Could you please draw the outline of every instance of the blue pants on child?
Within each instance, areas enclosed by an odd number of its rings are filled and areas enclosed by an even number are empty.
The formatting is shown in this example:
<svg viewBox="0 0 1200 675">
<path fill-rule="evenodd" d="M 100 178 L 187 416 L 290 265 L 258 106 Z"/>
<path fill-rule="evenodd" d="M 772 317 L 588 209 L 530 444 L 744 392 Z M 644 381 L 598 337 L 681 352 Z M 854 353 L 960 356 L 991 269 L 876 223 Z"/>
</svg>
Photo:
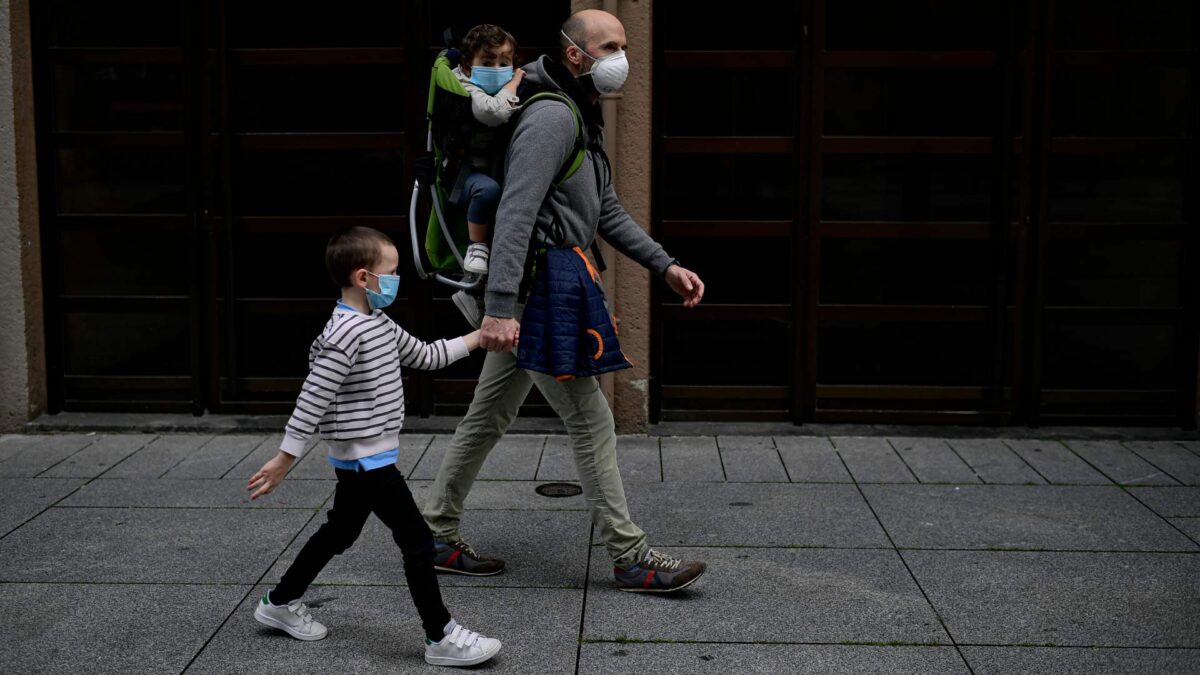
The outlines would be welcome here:
<svg viewBox="0 0 1200 675">
<path fill-rule="evenodd" d="M 502 194 L 501 188 L 495 180 L 486 174 L 478 171 L 474 171 L 466 178 L 465 187 L 470 199 L 468 209 L 468 222 L 484 225 L 494 225 L 497 210 Z"/>
</svg>

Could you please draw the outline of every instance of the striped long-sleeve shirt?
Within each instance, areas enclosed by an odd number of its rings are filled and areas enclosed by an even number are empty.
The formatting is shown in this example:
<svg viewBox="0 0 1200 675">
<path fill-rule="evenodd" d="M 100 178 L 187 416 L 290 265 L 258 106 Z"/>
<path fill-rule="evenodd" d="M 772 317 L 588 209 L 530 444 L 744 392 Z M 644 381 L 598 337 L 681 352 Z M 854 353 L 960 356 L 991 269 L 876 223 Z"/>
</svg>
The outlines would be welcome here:
<svg viewBox="0 0 1200 675">
<path fill-rule="evenodd" d="M 401 366 L 427 370 L 439 369 L 469 354 L 463 338 L 425 343 L 405 331 L 379 309 L 366 316 L 340 303 L 322 333 L 312 344 L 309 358 L 310 370 L 287 426 L 281 449 L 294 456 L 302 455 L 308 439 L 317 431 L 329 447 L 329 456 L 341 460 L 355 460 L 398 447 L 405 411 Z"/>
</svg>

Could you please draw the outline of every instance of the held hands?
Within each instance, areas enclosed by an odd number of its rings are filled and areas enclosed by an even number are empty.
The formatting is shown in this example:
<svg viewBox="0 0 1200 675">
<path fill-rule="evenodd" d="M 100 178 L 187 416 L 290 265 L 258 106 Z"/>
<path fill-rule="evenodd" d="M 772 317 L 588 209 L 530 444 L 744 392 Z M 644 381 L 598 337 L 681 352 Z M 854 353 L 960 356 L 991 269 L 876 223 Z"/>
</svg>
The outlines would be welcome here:
<svg viewBox="0 0 1200 675">
<path fill-rule="evenodd" d="M 699 304 L 703 297 L 705 287 L 698 275 L 678 265 L 670 265 L 664 274 L 664 279 L 671 289 L 680 295 L 684 300 L 683 305 L 687 308 L 693 308 Z"/>
<path fill-rule="evenodd" d="M 480 345 L 488 351 L 499 352 L 508 352 L 518 347 L 520 326 L 515 318 L 499 318 L 491 316 L 485 316 L 481 328 Z"/>
<path fill-rule="evenodd" d="M 269 460 L 250 478 L 247 488 L 251 493 L 251 499 L 253 500 L 271 493 L 282 482 L 295 460 L 294 456 L 280 450 L 275 457 Z"/>
</svg>

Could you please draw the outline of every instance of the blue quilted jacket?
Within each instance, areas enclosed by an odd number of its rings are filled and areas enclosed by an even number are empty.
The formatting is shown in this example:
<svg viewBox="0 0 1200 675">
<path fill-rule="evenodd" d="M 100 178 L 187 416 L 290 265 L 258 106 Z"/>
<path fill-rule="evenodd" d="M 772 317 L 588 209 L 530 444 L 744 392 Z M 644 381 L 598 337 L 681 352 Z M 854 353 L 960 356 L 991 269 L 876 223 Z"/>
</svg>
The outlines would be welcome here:
<svg viewBox="0 0 1200 675">
<path fill-rule="evenodd" d="M 621 351 L 614 325 L 605 305 L 599 275 L 580 248 L 551 248 L 538 258 L 536 273 L 530 289 L 522 319 L 518 349 L 518 367 L 549 374 L 560 380 L 591 376 L 630 367 L 630 363 Z"/>
</svg>

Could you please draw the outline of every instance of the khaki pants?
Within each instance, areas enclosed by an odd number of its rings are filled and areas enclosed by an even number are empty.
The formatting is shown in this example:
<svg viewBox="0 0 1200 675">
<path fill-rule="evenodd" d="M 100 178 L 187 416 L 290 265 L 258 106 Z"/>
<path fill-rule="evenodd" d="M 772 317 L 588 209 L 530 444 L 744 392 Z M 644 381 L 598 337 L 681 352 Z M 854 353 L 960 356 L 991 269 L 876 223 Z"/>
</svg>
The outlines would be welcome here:
<svg viewBox="0 0 1200 675">
<path fill-rule="evenodd" d="M 515 418 L 531 387 L 535 385 L 564 422 L 570 437 L 582 489 L 591 518 L 615 564 L 626 566 L 640 560 L 646 547 L 646 534 L 631 520 L 616 459 L 616 435 L 611 411 L 595 377 L 560 382 L 548 375 L 517 369 L 515 354 L 493 352 L 487 354 L 469 410 L 459 425 L 442 463 L 429 500 L 423 513 L 436 540 L 446 542 L 460 540 L 459 525 L 465 500 L 486 457 Z"/>
</svg>

